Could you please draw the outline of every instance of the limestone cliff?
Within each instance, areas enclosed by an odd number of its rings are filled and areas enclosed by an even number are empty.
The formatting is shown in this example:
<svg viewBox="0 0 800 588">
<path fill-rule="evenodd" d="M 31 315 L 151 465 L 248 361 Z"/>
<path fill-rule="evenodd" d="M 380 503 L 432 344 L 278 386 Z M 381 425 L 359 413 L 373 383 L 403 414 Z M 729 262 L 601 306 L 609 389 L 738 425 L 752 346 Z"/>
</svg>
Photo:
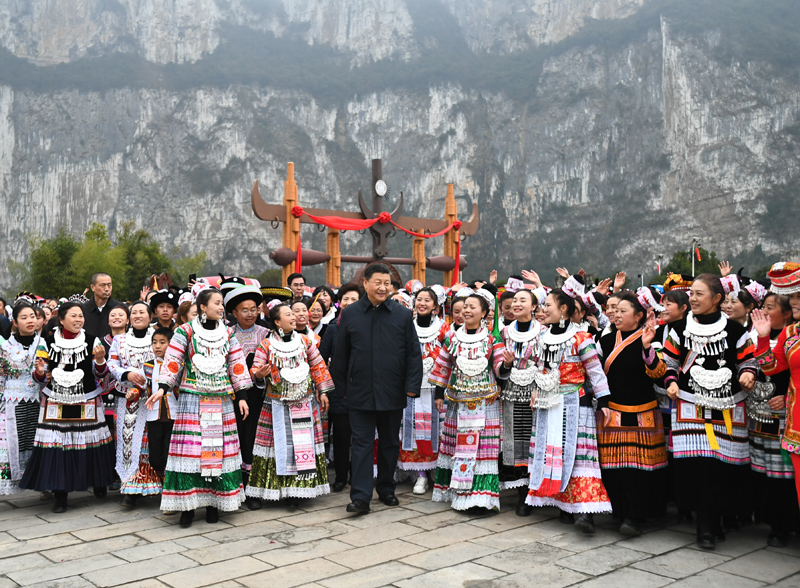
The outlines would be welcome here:
<svg viewBox="0 0 800 588">
<path fill-rule="evenodd" d="M 481 231 L 463 245 L 473 276 L 497 266 L 503 274 L 527 265 L 548 271 L 560 264 L 581 264 L 594 271 L 652 272 L 654 253 L 686 249 L 693 236 L 703 236 L 704 246 L 725 256 L 762 264 L 766 256 L 800 254 L 795 234 L 773 232 L 799 173 L 800 84 L 793 56 L 742 50 L 741 22 L 729 23 L 714 13 L 680 15 L 659 2 L 640 0 L 151 0 L 11 0 L 0 5 L 0 198 L 4 212 L 0 241 L 7 257 L 24 259 L 26 233 L 54 234 L 61 225 L 80 233 L 94 220 L 114 226 L 133 219 L 166 246 L 191 254 L 206 249 L 215 267 L 253 274 L 271 266 L 266 254 L 279 244 L 280 232 L 255 219 L 249 207 L 249 189 L 256 178 L 266 199 L 280 201 L 287 160 L 295 162 L 301 201 L 306 206 L 355 208 L 355 192 L 368 184 L 370 158 L 383 157 L 385 176 L 394 194 L 403 190 L 410 214 L 440 216 L 446 182 L 481 204 Z M 366 237 L 347 232 L 342 248 L 367 250 Z M 324 235 L 307 227 L 303 242 L 324 250 Z M 410 241 L 397 237 L 391 255 L 409 255 Z M 0 282 L 9 288 L 7 267 L 0 267 Z"/>
</svg>

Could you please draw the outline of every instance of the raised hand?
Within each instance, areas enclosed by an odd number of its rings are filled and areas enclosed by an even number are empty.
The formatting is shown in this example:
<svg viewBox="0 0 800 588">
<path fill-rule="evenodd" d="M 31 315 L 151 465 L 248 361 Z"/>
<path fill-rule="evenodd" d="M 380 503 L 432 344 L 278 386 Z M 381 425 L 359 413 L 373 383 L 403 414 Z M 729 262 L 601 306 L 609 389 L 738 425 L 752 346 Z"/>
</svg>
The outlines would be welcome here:
<svg viewBox="0 0 800 588">
<path fill-rule="evenodd" d="M 565 279 L 569 278 L 570 277 L 570 273 L 567 269 L 563 267 L 560 267 L 556 269 L 558 275 Z"/>
<path fill-rule="evenodd" d="M 146 301 L 147 294 L 151 291 L 149 287 L 145 285 L 141 290 L 140 292 L 140 296 L 139 300 L 142 301 Z"/>
<path fill-rule="evenodd" d="M 539 277 L 537 273 L 533 270 L 522 270 L 521 274 L 523 278 L 533 284 L 537 288 L 541 286 L 541 282 Z"/>
<path fill-rule="evenodd" d="M 653 309 L 649 309 L 646 321 L 643 329 L 642 342 L 644 349 L 649 349 L 655 337 L 656 333 L 657 322 L 655 316 Z"/>
<path fill-rule="evenodd" d="M 614 292 L 619 292 L 624 286 L 627 279 L 627 275 L 625 271 L 620 271 L 615 275 L 614 282 Z"/>
<path fill-rule="evenodd" d="M 721 277 L 725 277 L 729 275 L 732 271 L 732 267 L 728 261 L 723 261 L 718 265 L 721 276 Z"/>
<path fill-rule="evenodd" d="M 496 284 L 497 280 L 498 274 L 497 270 L 494 269 L 490 272 L 489 283 L 493 285 Z"/>
<path fill-rule="evenodd" d="M 769 337 L 771 329 L 771 322 L 762 309 L 754 309 L 751 313 L 750 317 L 753 325 L 759 337 Z"/>
<path fill-rule="evenodd" d="M 612 281 L 609 277 L 600 281 L 596 287 L 595 290 L 604 296 L 608 296 L 607 295 L 612 284 Z"/>
</svg>

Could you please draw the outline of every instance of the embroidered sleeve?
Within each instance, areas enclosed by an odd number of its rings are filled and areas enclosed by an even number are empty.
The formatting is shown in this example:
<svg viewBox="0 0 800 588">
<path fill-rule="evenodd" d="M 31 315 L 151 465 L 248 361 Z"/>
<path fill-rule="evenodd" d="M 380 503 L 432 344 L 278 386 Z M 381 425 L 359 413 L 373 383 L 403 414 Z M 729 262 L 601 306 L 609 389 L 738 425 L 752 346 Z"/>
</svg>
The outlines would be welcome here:
<svg viewBox="0 0 800 588">
<path fill-rule="evenodd" d="M 126 336 L 124 335 L 118 335 L 114 337 L 110 347 L 107 364 L 112 377 L 117 381 L 122 381 L 122 377 L 126 370 L 122 368 L 120 360 L 120 355 L 121 339 Z"/>
<path fill-rule="evenodd" d="M 229 329 L 229 346 L 227 359 L 228 365 L 228 374 L 234 391 L 246 390 L 252 388 L 253 384 L 247 369 L 246 359 L 241 346 L 236 338 Z"/>
<path fill-rule="evenodd" d="M 786 371 L 789 367 L 785 350 L 789 327 L 783 329 L 777 340 L 774 350 L 770 348 L 769 338 L 764 338 L 764 343 L 759 337 L 759 352 L 757 355 L 757 360 L 764 374 L 771 376 Z"/>
<path fill-rule="evenodd" d="M 748 371 L 756 374 L 759 368 L 755 357 L 755 347 L 749 333 L 745 333 L 737 342 L 737 347 L 736 351 L 738 374 Z"/>
<path fill-rule="evenodd" d="M 489 339 L 489 345 L 490 349 L 489 356 L 489 360 L 496 377 L 500 371 L 500 367 L 503 363 L 503 354 L 505 347 L 502 338 L 495 339 L 490 334 Z"/>
<path fill-rule="evenodd" d="M 191 335 L 191 327 L 184 325 L 175 330 L 174 334 L 166 351 L 163 364 L 160 373 L 160 384 L 166 384 L 169 389 L 179 385 L 181 381 L 182 370 L 188 349 L 188 342 Z"/>
<path fill-rule="evenodd" d="M 610 394 L 607 379 L 602 367 L 595 344 L 591 336 L 587 333 L 583 334 L 579 332 L 575 345 L 577 354 L 580 358 L 590 382 L 593 393 L 595 398 L 599 399 Z"/>
<path fill-rule="evenodd" d="M 665 361 L 663 359 L 661 352 L 651 345 L 648 350 L 643 350 L 643 359 L 645 363 L 645 370 L 648 376 L 652 379 L 657 380 L 665 376 L 667 369 Z"/>
<path fill-rule="evenodd" d="M 668 334 L 663 346 L 662 354 L 666 367 L 664 379 L 666 387 L 673 381 L 677 382 L 681 359 L 681 352 L 680 337 L 674 329 L 669 329 Z"/>
<path fill-rule="evenodd" d="M 444 338 L 443 344 L 436 358 L 434 367 L 429 377 L 429 382 L 435 386 L 439 386 L 446 388 L 449 382 L 453 368 L 453 357 L 450 352 L 452 343 L 455 336 L 455 331 L 451 329 Z"/>
<path fill-rule="evenodd" d="M 49 369 L 49 350 L 46 342 L 44 338 L 40 338 L 37 348 L 32 372 L 34 380 L 42 384 L 46 382 L 47 376 Z M 36 373 L 36 359 L 42 359 L 45 363 L 45 373 L 40 379 Z"/>
<path fill-rule="evenodd" d="M 307 341 L 306 350 L 310 371 L 318 392 L 323 393 L 327 393 L 334 389 L 334 385 L 328 370 L 322 357 L 317 347 L 313 341 Z"/>
<path fill-rule="evenodd" d="M 269 343 L 267 339 L 263 339 L 257 347 L 254 353 L 254 358 L 250 373 L 252 379 L 257 388 L 264 389 L 266 386 L 265 382 L 269 379 L 258 379 L 255 375 L 256 371 L 269 362 Z"/>
</svg>

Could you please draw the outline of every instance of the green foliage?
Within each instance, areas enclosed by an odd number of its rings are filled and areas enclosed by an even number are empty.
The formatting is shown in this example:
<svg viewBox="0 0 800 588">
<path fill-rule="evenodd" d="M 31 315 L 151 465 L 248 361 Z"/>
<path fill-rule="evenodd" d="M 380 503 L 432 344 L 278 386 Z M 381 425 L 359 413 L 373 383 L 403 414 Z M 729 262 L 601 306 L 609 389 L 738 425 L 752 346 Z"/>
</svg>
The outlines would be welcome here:
<svg viewBox="0 0 800 588">
<path fill-rule="evenodd" d="M 184 284 L 191 273 L 201 274 L 208 265 L 206 252 L 193 256 L 181 256 L 178 250 L 174 250 L 172 258 L 165 255 L 149 233 L 142 229 L 137 229 L 132 222 L 123 223 L 113 239 L 104 225 L 95 222 L 80 240 L 62 228 L 54 237 L 47 239 L 37 236 L 29 238 L 30 252 L 29 263 L 9 262 L 9 269 L 19 288 L 50 298 L 65 297 L 82 292 L 90 286 L 92 274 L 99 272 L 107 273 L 112 277 L 114 288 L 113 294 L 116 299 L 125 300 L 138 299 L 140 289 L 152 274 L 171 273 L 174 284 Z"/>
<path fill-rule="evenodd" d="M 670 273 L 674 273 L 692 275 L 692 261 L 694 253 L 687 250 L 675 252 L 669 263 L 663 267 L 660 275 L 645 280 L 646 283 L 653 284 L 662 284 Z M 720 262 L 716 253 L 699 247 L 701 259 L 699 262 L 694 256 L 695 264 L 695 276 L 705 273 L 719 274 L 719 266 Z"/>
<path fill-rule="evenodd" d="M 267 269 L 256 278 L 263 287 L 273 286 L 278 287 L 282 286 L 282 273 L 281 269 Z"/>
</svg>

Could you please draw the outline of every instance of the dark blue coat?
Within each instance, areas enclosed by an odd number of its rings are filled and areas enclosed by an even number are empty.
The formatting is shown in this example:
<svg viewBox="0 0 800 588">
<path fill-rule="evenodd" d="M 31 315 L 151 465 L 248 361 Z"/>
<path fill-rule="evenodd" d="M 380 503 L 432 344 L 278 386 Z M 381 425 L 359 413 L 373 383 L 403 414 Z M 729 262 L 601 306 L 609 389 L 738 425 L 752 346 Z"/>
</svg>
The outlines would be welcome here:
<svg viewBox="0 0 800 588">
<path fill-rule="evenodd" d="M 418 396 L 421 385 L 423 373 L 421 351 L 411 311 L 391 299 L 376 307 L 372 305 L 367 296 L 363 296 L 358 302 L 347 307 L 342 314 L 339 324 L 334 356 L 331 365 L 331 372 L 336 388 L 336 394 L 345 396 L 348 409 L 371 411 L 403 410 L 407 403 L 407 392 Z"/>
<path fill-rule="evenodd" d="M 335 318 L 331 323 L 329 323 L 320 343 L 319 348 L 320 353 L 327 366 L 335 355 L 336 343 L 338 332 L 338 322 Z M 329 396 L 330 405 L 329 410 L 329 414 L 346 414 L 348 411 L 344 395 L 333 392 Z M 329 366 L 329 370 L 332 371 L 332 366 Z"/>
</svg>

